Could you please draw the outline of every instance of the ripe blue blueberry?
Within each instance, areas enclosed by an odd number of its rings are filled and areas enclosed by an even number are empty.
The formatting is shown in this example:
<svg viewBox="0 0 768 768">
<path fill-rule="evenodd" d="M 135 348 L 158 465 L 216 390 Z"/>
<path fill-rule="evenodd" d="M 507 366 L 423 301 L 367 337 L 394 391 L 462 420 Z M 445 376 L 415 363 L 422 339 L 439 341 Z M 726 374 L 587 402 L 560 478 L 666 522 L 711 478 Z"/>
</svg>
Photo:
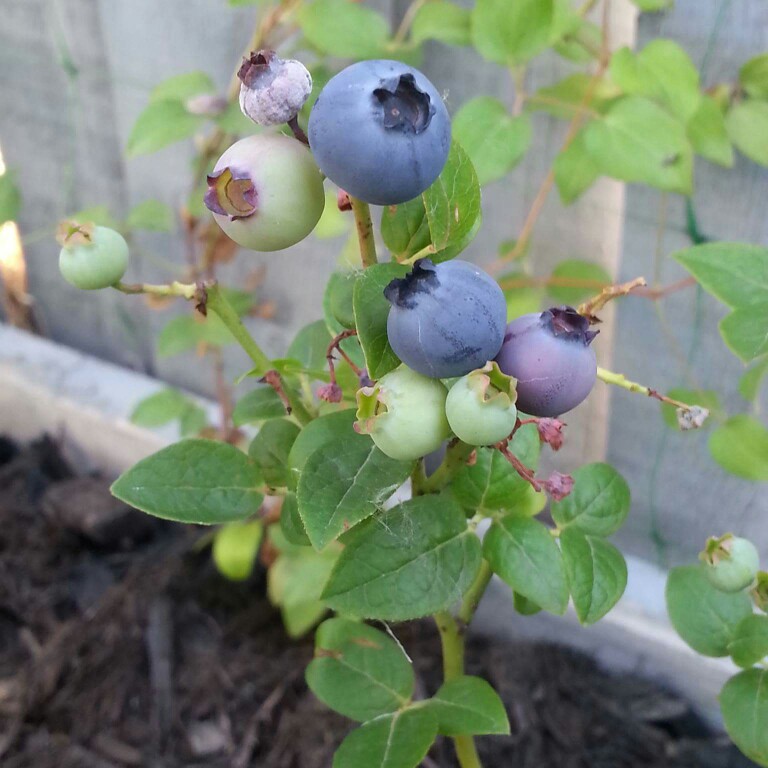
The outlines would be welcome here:
<svg viewBox="0 0 768 768">
<path fill-rule="evenodd" d="M 321 92 L 311 112 L 308 129 L 310 146 L 321 170 L 335 183 L 353 196 L 369 203 L 380 205 L 397 204 L 415 198 L 431 185 L 443 169 L 450 149 L 451 134 L 450 119 L 442 99 L 432 83 L 419 71 L 400 62 L 374 59 L 353 64 L 332 78 Z"/>
<path fill-rule="evenodd" d="M 558 416 L 576 407 L 588 396 L 595 382 L 597 369 L 595 353 L 590 345 L 596 334 L 589 330 L 589 321 L 570 307 L 561 307 L 523 316 L 511 322 L 507 327 L 503 345 L 496 359 L 503 372 L 517 379 L 518 409 L 533 416 L 542 417 Z"/>
<path fill-rule="evenodd" d="M 506 318 L 506 305 L 502 291 L 493 279 L 474 265 L 458 259 L 435 265 L 427 259 L 419 259 L 405 278 L 392 280 L 383 293 L 391 304 L 387 326 L 388 339 L 395 354 L 408 366 L 423 375 L 434 378 L 448 378 L 462 376 L 492 360 L 498 352 L 503 341 Z"/>
</svg>

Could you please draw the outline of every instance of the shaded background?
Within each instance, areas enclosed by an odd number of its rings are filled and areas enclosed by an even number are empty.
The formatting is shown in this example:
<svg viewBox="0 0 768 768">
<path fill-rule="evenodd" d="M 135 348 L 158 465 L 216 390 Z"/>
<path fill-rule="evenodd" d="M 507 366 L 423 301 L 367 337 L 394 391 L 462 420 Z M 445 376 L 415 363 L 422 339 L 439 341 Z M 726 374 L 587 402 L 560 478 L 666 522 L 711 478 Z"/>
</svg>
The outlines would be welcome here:
<svg viewBox="0 0 768 768">
<path fill-rule="evenodd" d="M 151 312 L 142 300 L 107 291 L 82 294 L 61 281 L 56 264 L 58 246 L 38 233 L 64 215 L 93 205 L 108 205 L 118 217 L 143 200 L 158 199 L 177 209 L 188 196 L 193 145 L 186 141 L 148 156 L 126 160 L 123 147 L 153 85 L 173 75 L 202 68 L 224 89 L 253 27 L 256 9 L 232 10 L 219 0 L 0 0 L 0 142 L 7 164 L 17 172 L 24 199 L 19 225 L 25 236 L 30 288 L 44 332 L 55 340 L 200 393 L 213 394 L 211 366 L 191 354 L 159 359 L 153 345 L 158 331 L 181 306 L 162 312 Z M 656 403 L 599 384 L 585 405 L 569 417 L 568 447 L 556 458 L 559 469 L 571 469 L 586 460 L 608 459 L 627 477 L 633 492 L 633 513 L 618 538 L 624 549 L 666 564 L 692 558 L 708 534 L 731 528 L 749 537 L 768 552 L 767 487 L 729 476 L 710 459 L 704 433 L 680 434 L 665 428 Z M 664 286 L 684 275 L 667 255 L 689 244 L 682 197 L 602 179 L 572 207 L 564 208 L 553 190 L 537 227 L 530 251 L 534 274 L 547 276 L 554 264 L 568 257 L 603 263 L 616 280 L 642 275 Z M 726 411 L 746 409 L 736 387 L 743 367 L 724 345 L 716 328 L 726 309 L 698 289 L 689 289 L 655 304 L 640 298 L 625 298 L 607 311 L 598 349 L 602 364 L 663 391 L 677 385 L 718 390 Z M 611 46 L 643 44 L 661 35 L 678 41 L 702 70 L 702 85 L 734 80 L 741 62 L 768 49 L 768 4 L 763 0 L 678 0 L 673 11 L 639 17 L 627 0 L 616 0 L 611 20 Z M 261 297 L 278 305 L 274 319 L 250 321 L 252 332 L 270 355 L 281 355 L 298 328 L 321 316 L 322 291 L 345 241 L 310 239 L 288 251 L 275 254 L 241 253 L 237 263 L 219 269 L 221 281 L 234 284 L 259 263 L 268 267 Z M 739 156 L 730 171 L 697 160 L 695 203 L 702 231 L 711 237 L 768 244 L 768 171 Z M 564 135 L 566 124 L 538 112 L 534 117 L 534 140 L 524 160 L 508 177 L 483 189 L 484 224 L 465 256 L 482 264 L 494 260 L 500 243 L 516 236 Z M 444 94 L 450 111 L 483 92 L 511 104 L 513 91 L 509 75 L 471 51 L 426 44 L 422 68 Z M 183 240 L 180 234 L 136 234 L 137 246 L 128 279 L 157 283 L 170 277 L 164 263 L 184 264 Z M 557 81 L 573 69 L 565 60 L 549 54 L 536 59 L 527 74 L 528 91 Z M 399 21 L 407 2 L 378 0 L 365 3 Z M 237 349 L 226 350 L 231 378 L 245 370 L 246 362 Z"/>
</svg>

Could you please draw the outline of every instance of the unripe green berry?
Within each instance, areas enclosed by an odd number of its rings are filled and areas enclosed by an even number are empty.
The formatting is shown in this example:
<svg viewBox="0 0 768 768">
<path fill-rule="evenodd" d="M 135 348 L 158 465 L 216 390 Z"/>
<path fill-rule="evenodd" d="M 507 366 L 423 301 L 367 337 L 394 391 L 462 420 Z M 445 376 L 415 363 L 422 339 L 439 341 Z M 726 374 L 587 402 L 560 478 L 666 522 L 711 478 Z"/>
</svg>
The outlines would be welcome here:
<svg viewBox="0 0 768 768">
<path fill-rule="evenodd" d="M 58 239 L 62 247 L 59 258 L 60 271 L 65 280 L 75 287 L 85 290 L 93 290 L 106 288 L 115 284 L 121 280 L 128 266 L 129 249 L 125 239 L 117 232 L 106 227 L 70 222 L 63 222 L 59 229 Z"/>
<path fill-rule="evenodd" d="M 446 415 L 452 431 L 464 442 L 474 446 L 491 445 L 507 438 L 514 428 L 517 418 L 515 380 L 501 372 L 496 362 L 491 361 L 481 368 L 471 372 L 462 377 L 451 387 L 446 400 Z"/>
<path fill-rule="evenodd" d="M 419 458 L 437 449 L 451 431 L 445 414 L 446 390 L 440 381 L 422 376 L 403 365 L 384 376 L 374 386 L 361 388 L 357 394 L 358 409 L 357 432 L 369 434 L 378 448 L 389 457 L 400 460 L 411 460 Z"/>
<path fill-rule="evenodd" d="M 721 537 L 713 537 L 708 540 L 705 549 L 700 556 L 705 565 L 705 574 L 712 585 L 718 590 L 729 593 L 734 593 L 742 591 L 750 587 L 755 581 L 759 568 L 759 555 L 754 545 L 744 538 L 736 537 L 731 534 L 726 534 Z"/>
</svg>

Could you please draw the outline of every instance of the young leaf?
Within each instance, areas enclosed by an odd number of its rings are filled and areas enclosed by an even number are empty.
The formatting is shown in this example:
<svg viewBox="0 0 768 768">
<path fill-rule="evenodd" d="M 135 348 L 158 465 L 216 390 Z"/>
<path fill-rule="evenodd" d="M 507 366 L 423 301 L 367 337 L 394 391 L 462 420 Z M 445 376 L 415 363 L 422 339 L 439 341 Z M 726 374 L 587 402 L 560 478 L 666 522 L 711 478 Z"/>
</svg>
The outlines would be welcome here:
<svg viewBox="0 0 768 768">
<path fill-rule="evenodd" d="M 720 411 L 721 408 L 718 393 L 713 390 L 692 390 L 684 388 L 672 388 L 666 393 L 670 398 L 693 405 L 698 405 L 707 408 L 711 413 Z M 676 407 L 662 402 L 661 407 L 661 414 L 666 425 L 671 428 L 679 432 L 680 430 L 676 413 Z M 708 421 L 704 426 L 709 426 Z"/>
<path fill-rule="evenodd" d="M 757 99 L 768 99 L 768 53 L 763 53 L 747 61 L 741 68 L 739 74 L 739 80 L 740 84 L 746 93 L 750 96 Z"/>
<path fill-rule="evenodd" d="M 687 126 L 687 135 L 695 152 L 712 162 L 727 167 L 732 167 L 734 160 L 734 152 L 726 129 L 725 118 L 715 100 L 708 96 L 703 96 L 696 111 L 689 120 Z"/>
<path fill-rule="evenodd" d="M 507 0 L 477 0 L 472 16 L 472 39 L 475 46 L 483 57 L 500 64 L 510 66 L 524 63 L 548 47 L 553 27 L 554 13 L 554 0 L 516 0 L 513 4 Z"/>
<path fill-rule="evenodd" d="M 683 125 L 652 101 L 640 96 L 628 96 L 617 101 L 612 105 L 603 119 L 593 121 L 586 126 L 584 134 L 585 145 L 600 173 L 623 181 L 644 183 L 663 190 L 690 194 L 692 182 L 693 153 Z"/>
<path fill-rule="evenodd" d="M 170 207 L 159 201 L 153 200 L 147 200 L 133 207 L 130 212 L 126 221 L 126 225 L 131 229 L 136 229 L 167 232 L 172 230 L 174 226 L 174 214 Z"/>
<path fill-rule="evenodd" d="M 6 169 L 4 174 L 0 174 L 0 227 L 7 221 L 15 220 L 18 216 L 21 204 L 21 196 L 15 181 L 15 173 Z"/>
<path fill-rule="evenodd" d="M 229 523 L 217 531 L 213 542 L 212 551 L 213 560 L 220 573 L 231 581 L 243 581 L 249 578 L 252 572 L 261 542 L 263 534 L 263 523 L 259 520 L 254 521 Z"/>
<path fill-rule="evenodd" d="M 765 725 L 768 721 L 768 670 L 755 668 L 741 672 L 729 680 L 724 687 L 719 698 L 722 710 L 725 727 L 731 739 L 744 754 L 759 765 L 768 766 L 768 729 Z"/>
<path fill-rule="evenodd" d="M 300 431 L 299 427 L 295 423 L 282 418 L 276 418 L 265 422 L 249 446 L 249 455 L 257 464 L 264 480 L 268 485 L 275 488 L 286 487 L 288 482 L 288 474 L 287 463 L 290 450 Z"/>
<path fill-rule="evenodd" d="M 749 99 L 734 105 L 728 112 L 726 116 L 726 127 L 730 138 L 738 150 L 748 158 L 761 165 L 768 166 L 768 142 L 765 138 L 768 134 L 768 101 Z"/>
<path fill-rule="evenodd" d="M 512 512 L 521 501 L 527 498 L 530 485 L 524 481 L 499 451 L 492 448 L 478 448 L 475 462 L 470 465 L 465 465 L 457 474 L 451 486 L 451 490 L 457 499 L 465 508 L 490 513 L 502 510 Z M 525 425 L 517 431 L 509 446 L 511 451 L 526 465 L 535 469 L 540 451 L 540 442 L 535 425 Z"/>
<path fill-rule="evenodd" d="M 569 147 L 557 155 L 554 164 L 555 179 L 561 199 L 566 205 L 573 202 L 596 181 L 600 174 L 598 166 L 588 151 L 584 139 L 585 129 L 583 128 L 576 135 Z"/>
<path fill-rule="evenodd" d="M 675 567 L 669 574 L 666 589 L 666 599 L 669 616 L 673 626 L 684 641 L 697 652 L 705 656 L 716 657 L 727 656 L 730 642 L 735 639 L 737 627 L 743 619 L 752 614 L 752 602 L 746 593 L 725 593 L 718 590 L 707 579 L 701 565 Z"/>
<path fill-rule="evenodd" d="M 501 102 L 491 97 L 478 97 L 465 103 L 453 118 L 453 135 L 465 150 L 473 164 L 480 184 L 484 185 L 494 180 L 502 178 L 522 159 L 530 145 L 532 130 L 529 117 L 525 115 L 513 118 Z"/>
<path fill-rule="evenodd" d="M 418 44 L 431 39 L 440 41 L 449 45 L 464 46 L 471 44 L 471 11 L 446 0 L 429 0 L 420 7 L 413 21 L 411 29 L 411 39 L 414 43 Z"/>
<path fill-rule="evenodd" d="M 117 479 L 111 488 L 112 494 L 129 505 L 155 516 L 180 522 L 204 524 L 214 524 L 240 520 L 256 512 L 263 498 L 257 489 L 262 482 L 257 467 L 244 453 L 231 445 L 211 440 L 187 439 L 170 446 L 140 461 Z"/>
<path fill-rule="evenodd" d="M 310 43 L 323 53 L 337 57 L 366 59 L 381 57 L 389 36 L 389 26 L 386 20 L 378 13 L 351 0 L 318 0 L 305 6 L 298 12 L 298 19 L 304 35 Z"/>
<path fill-rule="evenodd" d="M 549 295 L 559 303 L 573 306 L 598 293 L 605 287 L 611 284 L 611 277 L 601 265 L 577 259 L 568 259 L 558 263 L 551 275 L 552 280 L 548 290 Z"/>
<path fill-rule="evenodd" d="M 180 101 L 164 100 L 150 103 L 138 117 L 130 134 L 127 145 L 127 155 L 134 156 L 155 152 L 173 143 L 193 136 L 205 121 L 203 116 L 190 114 Z"/>
<path fill-rule="evenodd" d="M 462 676 L 445 683 L 426 706 L 435 714 L 438 722 L 438 732 L 445 736 L 472 735 L 509 735 L 510 729 L 508 718 L 502 701 L 491 685 L 482 678 L 471 676 Z"/>
<path fill-rule="evenodd" d="M 768 296 L 765 301 L 746 307 L 741 307 L 736 309 L 720 321 L 719 326 L 720 332 L 729 349 L 741 359 L 744 363 L 748 363 L 768 352 Z"/>
<path fill-rule="evenodd" d="M 152 428 L 164 425 L 180 418 L 189 406 L 190 402 L 182 393 L 175 389 L 167 388 L 145 398 L 136 405 L 130 417 L 131 422 L 139 426 Z"/>
<path fill-rule="evenodd" d="M 534 519 L 508 516 L 494 522 L 484 540 L 483 553 L 494 571 L 514 590 L 548 611 L 560 615 L 565 612 L 569 597 L 566 574 L 561 553 L 547 527 Z"/>
<path fill-rule="evenodd" d="M 727 471 L 739 477 L 760 482 L 768 481 L 768 429 L 755 418 L 742 413 L 730 418 L 711 433 L 709 440 L 710 453 L 716 462 Z"/>
<path fill-rule="evenodd" d="M 384 633 L 365 624 L 340 618 L 326 620 L 318 629 L 315 640 L 315 657 L 306 670 L 307 684 L 314 694 L 330 708 L 353 720 L 364 721 L 395 711 L 408 703 L 413 693 L 414 677 L 412 666 L 398 645 Z"/>
<path fill-rule="evenodd" d="M 734 638 L 729 645 L 728 650 L 735 663 L 744 668 L 748 668 L 761 662 L 768 654 L 768 616 L 755 614 L 747 617 L 740 622 L 735 631 Z"/>
<path fill-rule="evenodd" d="M 627 566 L 622 553 L 611 544 L 598 537 L 586 535 L 575 528 L 568 528 L 561 532 L 560 541 L 571 595 L 580 623 L 587 626 L 593 624 L 609 612 L 623 595 L 627 581 Z"/>
<path fill-rule="evenodd" d="M 300 514 L 312 545 L 320 550 L 347 530 L 376 512 L 408 477 L 413 467 L 413 463 L 394 460 L 382 453 L 369 438 L 353 433 L 328 443 L 308 457 L 299 479 L 297 497 Z"/>
<path fill-rule="evenodd" d="M 392 279 L 399 278 L 406 274 L 409 268 L 394 263 L 376 264 L 363 271 L 355 282 L 353 294 L 353 302 L 358 338 L 364 352 L 366 367 L 371 378 L 378 379 L 398 366 L 400 362 L 389 344 L 387 333 L 387 320 L 391 306 L 382 292 Z"/>
<path fill-rule="evenodd" d="M 216 87 L 211 78 L 205 73 L 201 71 L 194 71 L 170 77 L 154 87 L 150 95 L 150 103 L 171 100 L 182 102 L 196 95 L 216 92 Z"/>
<path fill-rule="evenodd" d="M 242 426 L 246 424 L 255 424 L 272 419 L 284 417 L 286 413 L 285 406 L 273 388 L 266 385 L 261 385 L 245 395 L 238 400 L 235 406 L 232 418 L 235 426 Z"/>
<path fill-rule="evenodd" d="M 425 707 L 404 710 L 381 716 L 364 724 L 347 735 L 334 756 L 333 768 L 417 768 L 428 752 L 437 734 L 437 725 L 434 715 Z"/>
<path fill-rule="evenodd" d="M 561 529 L 572 525 L 585 533 L 604 537 L 610 535 L 619 529 L 625 520 L 630 508 L 630 490 L 624 478 L 610 465 L 603 463 L 592 463 L 580 467 L 573 472 L 574 488 L 567 498 L 551 504 L 551 515 Z"/>
<path fill-rule="evenodd" d="M 379 515 L 360 526 L 349 538 L 323 594 L 324 599 L 334 610 L 359 617 L 398 621 L 420 617 L 445 609 L 461 598 L 476 577 L 481 559 L 479 538 L 468 528 L 464 513 L 456 503 L 446 497 L 424 496 L 415 498 Z"/>
</svg>

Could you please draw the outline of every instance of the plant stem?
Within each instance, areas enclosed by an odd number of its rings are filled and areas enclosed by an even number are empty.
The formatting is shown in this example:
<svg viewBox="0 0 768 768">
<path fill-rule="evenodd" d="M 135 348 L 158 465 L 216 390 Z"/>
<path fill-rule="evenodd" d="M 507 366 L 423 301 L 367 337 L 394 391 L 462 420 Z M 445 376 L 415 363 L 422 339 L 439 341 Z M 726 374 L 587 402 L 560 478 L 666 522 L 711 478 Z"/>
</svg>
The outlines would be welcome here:
<svg viewBox="0 0 768 768">
<path fill-rule="evenodd" d="M 448 483 L 457 471 L 466 463 L 474 449 L 474 447 L 457 440 L 449 445 L 444 459 L 442 463 L 432 475 L 424 481 L 421 487 L 421 493 L 434 493 L 443 489 Z"/>
<path fill-rule="evenodd" d="M 370 208 L 368 204 L 360 200 L 350 196 L 350 201 L 355 219 L 360 249 L 361 261 L 364 268 L 372 266 L 378 263 L 376 249 L 373 232 L 373 227 L 370 212 Z"/>
<path fill-rule="evenodd" d="M 617 386 L 631 392 L 642 394 L 686 411 L 690 411 L 693 406 L 668 397 L 647 386 L 629 380 L 622 374 L 610 371 L 599 366 L 597 369 L 597 377 L 605 383 Z"/>
<path fill-rule="evenodd" d="M 458 613 L 458 618 L 465 626 L 469 625 L 491 579 L 493 574 L 490 566 L 487 561 L 483 559 L 477 577 L 463 598 L 460 609 Z"/>
<path fill-rule="evenodd" d="M 174 297 L 181 297 L 189 300 L 195 298 L 198 288 L 197 284 L 191 283 L 187 283 L 173 282 L 169 284 L 158 285 L 150 284 L 129 284 L 118 282 L 113 287 L 117 290 L 126 294 L 146 294 L 158 296 Z"/>
</svg>

